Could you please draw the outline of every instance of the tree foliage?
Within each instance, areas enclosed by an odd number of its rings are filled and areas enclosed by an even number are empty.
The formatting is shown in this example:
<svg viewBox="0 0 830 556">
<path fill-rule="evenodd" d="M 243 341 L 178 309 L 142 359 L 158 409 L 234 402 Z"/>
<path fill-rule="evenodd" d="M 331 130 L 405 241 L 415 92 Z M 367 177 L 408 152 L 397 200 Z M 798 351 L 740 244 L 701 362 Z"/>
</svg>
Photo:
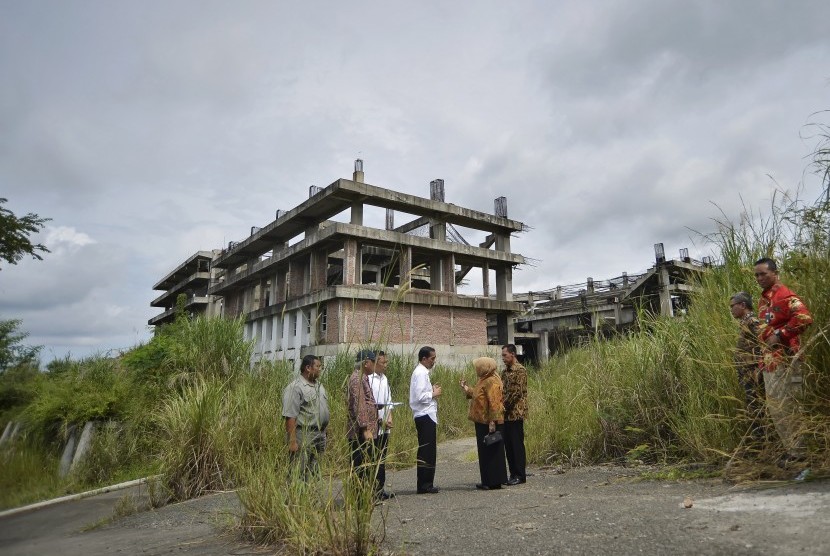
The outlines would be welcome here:
<svg viewBox="0 0 830 556">
<path fill-rule="evenodd" d="M 29 334 L 19 330 L 21 322 L 19 319 L 4 320 L 0 319 L 0 372 L 4 371 L 8 368 L 24 364 L 33 364 L 37 359 L 41 346 L 28 346 L 21 343 Z"/>
<path fill-rule="evenodd" d="M 17 264 L 24 256 L 29 255 L 38 260 L 43 260 L 39 252 L 49 252 L 45 245 L 32 243 L 29 236 L 40 231 L 49 218 L 43 218 L 33 213 L 28 213 L 21 217 L 17 217 L 13 212 L 2 206 L 8 199 L 0 197 L 0 259 L 10 264 Z"/>
</svg>

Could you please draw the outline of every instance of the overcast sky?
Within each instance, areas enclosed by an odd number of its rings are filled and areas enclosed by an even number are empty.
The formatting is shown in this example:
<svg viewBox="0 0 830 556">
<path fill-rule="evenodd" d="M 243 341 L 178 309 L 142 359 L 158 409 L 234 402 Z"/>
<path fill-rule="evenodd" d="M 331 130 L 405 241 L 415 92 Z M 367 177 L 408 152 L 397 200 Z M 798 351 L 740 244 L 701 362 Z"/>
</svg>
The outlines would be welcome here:
<svg viewBox="0 0 830 556">
<path fill-rule="evenodd" d="M 802 184 L 808 201 L 820 195 L 819 181 L 805 172 L 813 143 L 802 138 L 814 112 L 830 109 L 830 1 L 674 1 L 277 2 L 5 0 L 0 3 L 0 195 L 18 216 L 30 211 L 52 219 L 40 238 L 52 251 L 40 261 L 27 260 L 0 270 L 0 318 L 21 318 L 31 344 L 44 344 L 43 360 L 129 347 L 150 337 L 152 284 L 196 250 L 218 248 L 273 220 L 277 209 L 291 209 L 308 197 L 308 187 L 351 177 L 354 158 L 363 158 L 367 183 L 428 197 L 431 179 L 444 178 L 447 202 L 492 213 L 494 197 L 506 195 L 510 217 L 525 222 L 532 230 L 513 240 L 513 249 L 536 261 L 514 273 L 514 291 L 537 290 L 644 270 L 653 264 L 653 243 L 663 242 L 670 258 L 685 246 L 696 259 L 711 252 L 691 230 L 709 231 L 720 210 L 736 219 L 743 199 L 757 207 L 767 206 L 775 188 L 794 191 Z"/>
</svg>

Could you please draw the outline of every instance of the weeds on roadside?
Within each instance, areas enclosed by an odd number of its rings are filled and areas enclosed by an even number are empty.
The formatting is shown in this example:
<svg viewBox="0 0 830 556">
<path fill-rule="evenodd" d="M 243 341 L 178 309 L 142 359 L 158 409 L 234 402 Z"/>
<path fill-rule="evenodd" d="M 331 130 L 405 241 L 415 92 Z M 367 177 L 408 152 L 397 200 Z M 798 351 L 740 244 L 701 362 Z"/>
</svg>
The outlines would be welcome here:
<svg viewBox="0 0 830 556">
<path fill-rule="evenodd" d="M 775 201 L 770 215 L 754 217 L 748 210 L 738 225 L 719 220 L 717 232 L 706 237 L 720 253 L 720 265 L 703 274 L 686 317 L 672 319 L 640 315 L 638 328 L 625 337 L 596 341 L 552 360 L 530 378 L 530 416 L 525 428 L 529 460 L 533 461 L 557 460 L 578 463 L 614 460 L 625 461 L 726 463 L 743 447 L 749 421 L 743 415 L 743 394 L 731 361 L 738 330 L 728 310 L 728 298 L 737 291 L 749 291 L 757 301 L 758 289 L 752 275 L 753 262 L 762 256 L 775 256 L 780 262 L 782 280 L 801 296 L 813 313 L 814 324 L 804 337 L 806 396 L 801 428 L 810 449 L 810 464 L 814 469 L 830 467 L 830 343 L 827 335 L 830 325 L 830 288 L 826 288 L 830 267 L 828 207 L 822 201 L 808 208 L 784 196 Z M 761 450 L 743 451 L 739 458 L 758 477 L 784 452 L 773 434 Z"/>
<path fill-rule="evenodd" d="M 288 546 L 293 553 L 309 554 L 361 555 L 373 552 L 383 536 L 383 528 L 372 522 L 376 508 L 372 483 L 361 479 L 350 467 L 349 461 L 327 457 L 321 473 L 306 482 L 299 477 L 297 468 L 290 464 L 283 449 L 271 453 L 263 460 L 247 467 L 244 473 L 244 487 L 237 491 L 245 512 L 241 525 L 242 534 L 250 540 L 262 544 Z"/>
</svg>

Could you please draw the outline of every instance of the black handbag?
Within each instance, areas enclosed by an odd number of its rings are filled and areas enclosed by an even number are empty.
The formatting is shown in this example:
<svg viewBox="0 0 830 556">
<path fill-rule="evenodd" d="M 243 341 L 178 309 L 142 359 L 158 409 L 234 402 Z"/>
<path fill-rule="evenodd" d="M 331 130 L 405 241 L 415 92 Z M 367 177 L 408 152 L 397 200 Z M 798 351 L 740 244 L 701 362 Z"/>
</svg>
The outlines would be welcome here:
<svg viewBox="0 0 830 556">
<path fill-rule="evenodd" d="M 501 431 L 497 430 L 484 436 L 483 441 L 484 446 L 491 446 L 499 442 L 503 441 L 503 437 Z"/>
</svg>

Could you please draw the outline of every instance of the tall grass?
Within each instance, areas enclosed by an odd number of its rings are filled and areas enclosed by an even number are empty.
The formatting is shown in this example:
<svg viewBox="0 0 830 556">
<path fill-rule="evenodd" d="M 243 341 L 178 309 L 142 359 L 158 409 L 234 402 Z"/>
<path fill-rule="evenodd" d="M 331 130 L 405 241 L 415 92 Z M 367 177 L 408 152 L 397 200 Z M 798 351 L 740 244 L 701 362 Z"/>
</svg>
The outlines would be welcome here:
<svg viewBox="0 0 830 556">
<path fill-rule="evenodd" d="M 243 324 L 242 316 L 235 320 L 213 319 L 200 316 L 192 320 L 184 318 L 178 319 L 172 330 L 172 340 L 168 349 L 165 364 L 176 372 L 176 378 L 185 383 L 194 378 L 211 376 L 230 380 L 249 369 L 253 350 L 252 342 L 244 340 L 241 332 Z"/>
<path fill-rule="evenodd" d="M 307 482 L 299 479 L 296 467 L 291 466 L 284 448 L 280 446 L 269 453 L 261 453 L 245 466 L 243 486 L 237 493 L 245 511 L 241 524 L 243 534 L 255 542 L 265 544 L 278 544 L 290 548 L 292 553 L 307 554 L 361 555 L 373 552 L 383 535 L 382 527 L 371 524 L 375 508 L 372 485 L 360 479 L 350 468 L 348 457 L 338 459 L 329 454 L 320 474 Z"/>
<path fill-rule="evenodd" d="M 754 215 L 747 211 L 738 224 L 718 220 L 718 232 L 706 237 L 720 254 L 720 264 L 702 275 L 687 316 L 672 319 L 640 314 L 639 327 L 628 336 L 596 341 L 552 360 L 530 378 L 531 416 L 527 424 L 527 446 L 530 460 L 540 462 L 558 459 L 581 463 L 620 459 L 722 462 L 731 457 L 746 435 L 748 423 L 743 414 L 743 393 L 731 362 L 738 329 L 727 307 L 730 296 L 740 290 L 751 292 L 756 301 L 760 293 L 752 274 L 753 262 L 762 256 L 775 256 L 780 262 L 782 280 L 801 296 L 813 313 L 815 323 L 804 337 L 808 381 L 804 429 L 811 439 L 813 466 L 827 466 L 830 423 L 830 375 L 830 344 L 827 338 L 830 311 L 827 279 L 829 268 L 827 206 L 822 202 L 807 207 L 783 195 L 776 199 L 769 214 Z M 784 449 L 779 446 L 771 450 L 773 456 Z"/>
<path fill-rule="evenodd" d="M 0 449 L 0 510 L 23 505 L 63 494 L 70 481 L 60 479 L 57 474 L 58 458 L 47 450 L 22 442 L 16 442 L 13 446 L 5 445 Z"/>
</svg>

